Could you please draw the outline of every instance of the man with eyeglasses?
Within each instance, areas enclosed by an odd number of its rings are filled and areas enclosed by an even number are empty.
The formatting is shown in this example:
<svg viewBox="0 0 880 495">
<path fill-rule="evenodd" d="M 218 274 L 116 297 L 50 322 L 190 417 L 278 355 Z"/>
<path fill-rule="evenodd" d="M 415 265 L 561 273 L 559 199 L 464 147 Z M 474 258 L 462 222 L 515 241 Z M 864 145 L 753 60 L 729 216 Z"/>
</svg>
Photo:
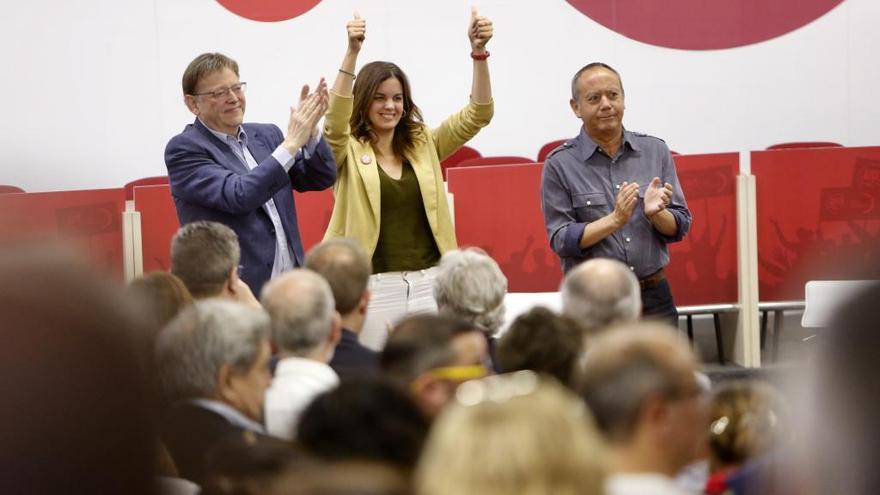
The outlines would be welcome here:
<svg viewBox="0 0 880 495">
<path fill-rule="evenodd" d="M 200 220 L 215 221 L 229 226 L 238 236 L 241 249 L 240 276 L 257 295 L 267 280 L 303 263 L 304 255 L 298 228 L 292 191 L 324 190 L 336 180 L 336 165 L 330 149 L 317 130 L 317 123 L 326 111 L 328 98 L 326 85 L 322 78 L 314 93 L 309 93 L 308 86 L 303 87 L 298 107 L 291 109 L 286 135 L 274 124 L 244 123 L 246 83 L 240 81 L 237 62 L 220 53 L 206 53 L 195 58 L 185 70 L 182 82 L 185 105 L 196 117 L 195 121 L 170 140 L 164 153 L 172 193 L 181 225 Z"/>
</svg>

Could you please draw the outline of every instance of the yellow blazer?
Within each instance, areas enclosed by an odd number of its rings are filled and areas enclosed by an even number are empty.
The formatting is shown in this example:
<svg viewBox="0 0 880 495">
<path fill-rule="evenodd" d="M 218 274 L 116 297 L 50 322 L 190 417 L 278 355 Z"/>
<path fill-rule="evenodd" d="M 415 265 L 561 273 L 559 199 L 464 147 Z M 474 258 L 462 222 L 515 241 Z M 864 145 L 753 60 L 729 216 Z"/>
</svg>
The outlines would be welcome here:
<svg viewBox="0 0 880 495">
<path fill-rule="evenodd" d="M 351 137 L 349 124 L 354 98 L 341 96 L 331 92 L 328 111 L 325 117 L 324 136 L 331 148 L 337 164 L 337 180 L 333 187 L 335 202 L 329 225 L 324 238 L 346 237 L 359 241 L 371 258 L 376 248 L 380 226 L 380 183 L 377 160 L 370 143 Z M 422 128 L 415 141 L 413 150 L 406 155 L 416 175 L 428 220 L 436 243 L 441 254 L 457 248 L 456 236 L 445 192 L 440 161 L 455 152 L 490 122 L 494 112 L 494 103 L 478 104 L 471 101 L 466 107 L 449 117 L 436 129 Z"/>
</svg>

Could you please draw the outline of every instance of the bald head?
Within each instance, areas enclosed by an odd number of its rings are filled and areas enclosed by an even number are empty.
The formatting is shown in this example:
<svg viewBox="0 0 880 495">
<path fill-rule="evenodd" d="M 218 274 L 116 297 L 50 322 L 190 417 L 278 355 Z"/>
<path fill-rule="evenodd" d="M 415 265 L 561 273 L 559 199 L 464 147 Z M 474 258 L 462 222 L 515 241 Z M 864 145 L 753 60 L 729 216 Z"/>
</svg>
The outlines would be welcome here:
<svg viewBox="0 0 880 495">
<path fill-rule="evenodd" d="M 575 319 L 590 333 L 596 333 L 616 323 L 630 322 L 639 318 L 642 308 L 640 287 L 637 278 L 627 266 L 618 261 L 605 258 L 599 258 L 586 261 L 568 272 L 561 286 L 563 313 Z"/>
<path fill-rule="evenodd" d="M 321 276 L 310 270 L 304 269 L 296 269 L 285 273 L 269 282 L 263 289 L 261 300 L 263 306 L 270 315 L 272 323 L 272 337 L 281 352 L 303 356 L 310 354 L 328 340 L 333 329 L 335 312 L 335 303 L 329 284 Z"/>
</svg>

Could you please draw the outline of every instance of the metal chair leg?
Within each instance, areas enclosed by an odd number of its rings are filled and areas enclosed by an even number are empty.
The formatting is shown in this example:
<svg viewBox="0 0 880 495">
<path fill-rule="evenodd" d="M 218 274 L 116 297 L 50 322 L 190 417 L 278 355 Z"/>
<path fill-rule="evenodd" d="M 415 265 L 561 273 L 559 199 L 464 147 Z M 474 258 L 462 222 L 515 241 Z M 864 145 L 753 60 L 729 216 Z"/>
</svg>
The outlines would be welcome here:
<svg viewBox="0 0 880 495">
<path fill-rule="evenodd" d="M 718 357 L 720 363 L 725 364 L 726 360 L 724 352 L 722 335 L 721 328 L 720 315 L 717 313 L 713 313 L 713 317 L 714 321 L 716 342 Z"/>
<path fill-rule="evenodd" d="M 688 338 L 690 343 L 693 344 L 694 339 L 693 324 L 693 315 L 689 314 L 687 316 L 686 314 L 687 330 Z"/>
<path fill-rule="evenodd" d="M 783 315 L 783 310 L 775 310 L 774 313 L 773 345 L 772 354 L 773 362 L 777 362 L 778 358 L 780 334 L 782 329 Z"/>
<path fill-rule="evenodd" d="M 760 349 L 764 349 L 766 345 L 766 339 L 768 320 L 768 310 L 762 310 L 761 313 L 760 336 Z"/>
</svg>

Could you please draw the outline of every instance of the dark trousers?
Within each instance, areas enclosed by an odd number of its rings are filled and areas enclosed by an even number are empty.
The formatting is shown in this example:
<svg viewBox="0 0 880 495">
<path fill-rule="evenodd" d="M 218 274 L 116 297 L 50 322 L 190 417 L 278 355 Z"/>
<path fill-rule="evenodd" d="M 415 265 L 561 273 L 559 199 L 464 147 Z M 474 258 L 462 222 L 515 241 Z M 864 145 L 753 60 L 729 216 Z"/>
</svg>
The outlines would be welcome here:
<svg viewBox="0 0 880 495">
<path fill-rule="evenodd" d="M 677 328 L 678 326 L 678 314 L 669 285 L 668 280 L 664 279 L 652 288 L 642 289 L 641 293 L 643 309 L 643 317 L 654 319 L 666 322 Z"/>
</svg>

